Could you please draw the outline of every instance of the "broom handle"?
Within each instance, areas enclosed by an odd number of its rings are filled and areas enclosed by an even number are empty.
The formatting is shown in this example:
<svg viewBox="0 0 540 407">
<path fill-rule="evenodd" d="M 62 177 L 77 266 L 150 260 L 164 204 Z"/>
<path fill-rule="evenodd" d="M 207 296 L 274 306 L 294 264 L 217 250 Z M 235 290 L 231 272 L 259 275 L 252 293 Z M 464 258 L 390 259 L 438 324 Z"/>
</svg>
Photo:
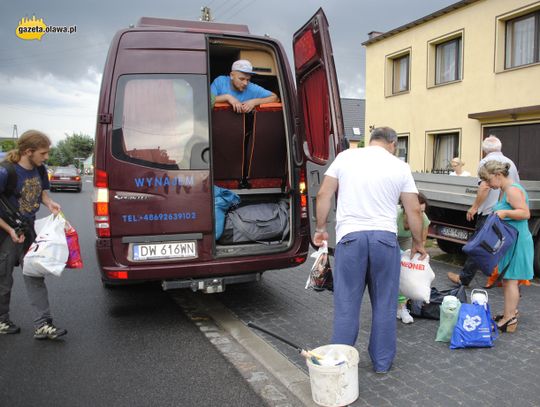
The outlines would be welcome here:
<svg viewBox="0 0 540 407">
<path fill-rule="evenodd" d="M 265 329 L 251 322 L 247 322 L 247 326 L 261 331 L 283 342 L 301 352 L 303 351 L 303 348 L 302 348 L 296 344 L 293 343 L 284 338 Z"/>
</svg>

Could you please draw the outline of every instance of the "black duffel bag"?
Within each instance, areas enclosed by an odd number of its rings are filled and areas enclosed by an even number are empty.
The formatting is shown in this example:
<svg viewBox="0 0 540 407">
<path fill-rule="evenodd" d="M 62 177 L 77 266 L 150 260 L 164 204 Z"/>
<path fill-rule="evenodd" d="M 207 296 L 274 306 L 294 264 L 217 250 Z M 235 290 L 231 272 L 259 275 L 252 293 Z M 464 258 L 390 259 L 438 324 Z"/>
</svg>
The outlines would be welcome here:
<svg viewBox="0 0 540 407">
<path fill-rule="evenodd" d="M 461 286 L 454 288 L 440 291 L 434 287 L 431 288 L 430 298 L 430 302 L 426 303 L 420 300 L 410 300 L 406 303 L 411 315 L 415 317 L 439 320 L 440 318 L 440 307 L 445 296 L 452 295 L 458 298 L 462 304 L 467 302 L 467 297 L 465 287 L 461 285 Z"/>
<path fill-rule="evenodd" d="M 238 207 L 228 212 L 226 216 L 224 230 L 218 243 L 227 244 L 254 242 L 283 241 L 289 232 L 289 217 L 288 204 L 284 200 L 277 203 L 266 203 L 252 204 Z"/>
</svg>

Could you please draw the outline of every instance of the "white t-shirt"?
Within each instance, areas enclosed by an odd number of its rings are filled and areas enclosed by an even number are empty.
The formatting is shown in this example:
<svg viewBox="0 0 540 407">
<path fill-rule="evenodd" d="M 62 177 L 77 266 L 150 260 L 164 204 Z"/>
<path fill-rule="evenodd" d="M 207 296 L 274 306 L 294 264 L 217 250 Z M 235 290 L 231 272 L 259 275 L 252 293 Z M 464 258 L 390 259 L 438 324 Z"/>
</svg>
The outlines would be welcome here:
<svg viewBox="0 0 540 407">
<path fill-rule="evenodd" d="M 484 157 L 479 163 L 478 169 L 480 169 L 486 162 L 491 161 L 496 161 L 510 164 L 509 173 L 509 178 L 513 180 L 513 182 L 520 183 L 520 178 L 516 167 L 512 160 L 505 156 L 504 156 L 502 152 L 491 152 Z M 500 189 L 490 189 L 487 197 L 483 203 L 479 206 L 478 210 L 478 214 L 484 215 L 488 215 L 493 212 L 493 207 L 497 202 L 499 198 L 500 193 Z"/>
<path fill-rule="evenodd" d="M 336 221 L 336 241 L 340 242 L 341 238 L 351 232 L 371 230 L 382 230 L 397 233 L 397 226 L 396 221 L 397 215 L 396 208 L 401 192 L 418 193 L 409 165 L 379 146 L 370 146 L 363 148 L 346 150 L 338 155 L 325 174 L 338 180 L 338 195 Z"/>
</svg>

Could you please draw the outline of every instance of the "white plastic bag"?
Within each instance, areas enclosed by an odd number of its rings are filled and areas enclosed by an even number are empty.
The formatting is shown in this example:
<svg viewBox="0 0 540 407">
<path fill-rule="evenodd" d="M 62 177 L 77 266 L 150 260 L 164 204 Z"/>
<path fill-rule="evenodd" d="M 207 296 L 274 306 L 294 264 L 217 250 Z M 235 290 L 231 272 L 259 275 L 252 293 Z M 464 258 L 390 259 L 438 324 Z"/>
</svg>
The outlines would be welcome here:
<svg viewBox="0 0 540 407">
<path fill-rule="evenodd" d="M 48 275 L 60 276 L 65 267 L 69 252 L 65 235 L 65 217 L 58 215 L 52 215 L 35 221 L 35 229 L 37 237 L 28 250 L 24 258 L 23 267 L 23 274 L 34 277 L 42 277 Z"/>
<path fill-rule="evenodd" d="M 316 258 L 306 282 L 305 289 L 311 288 L 315 291 L 322 291 L 326 289 L 333 292 L 333 277 L 328 255 L 328 246 L 327 241 L 323 241 L 323 245 L 319 247 L 318 251 L 312 253 L 310 257 Z"/>
<path fill-rule="evenodd" d="M 400 293 L 411 300 L 421 300 L 427 303 L 430 301 L 431 284 L 435 277 L 435 275 L 429 263 L 429 255 L 423 260 L 418 259 L 420 256 L 417 252 L 411 260 L 410 255 L 410 249 L 402 253 L 401 262 L 400 283 L 399 285 Z"/>
</svg>

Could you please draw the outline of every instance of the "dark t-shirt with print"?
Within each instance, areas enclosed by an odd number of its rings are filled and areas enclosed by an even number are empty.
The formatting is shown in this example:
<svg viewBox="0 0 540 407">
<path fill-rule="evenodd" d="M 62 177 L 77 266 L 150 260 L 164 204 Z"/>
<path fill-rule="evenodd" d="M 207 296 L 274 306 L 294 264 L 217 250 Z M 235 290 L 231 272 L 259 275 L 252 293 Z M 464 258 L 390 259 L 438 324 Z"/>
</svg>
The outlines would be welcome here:
<svg viewBox="0 0 540 407">
<path fill-rule="evenodd" d="M 14 165 L 17 176 L 17 183 L 14 194 L 8 197 L 10 201 L 19 211 L 24 216 L 33 220 L 36 213 L 39 209 L 41 202 L 42 191 L 49 188 L 49 183 L 46 170 L 42 178 L 37 167 L 31 170 L 27 170 L 18 164 Z M 8 179 L 8 170 L 0 165 L 0 195 L 6 190 Z"/>
</svg>

